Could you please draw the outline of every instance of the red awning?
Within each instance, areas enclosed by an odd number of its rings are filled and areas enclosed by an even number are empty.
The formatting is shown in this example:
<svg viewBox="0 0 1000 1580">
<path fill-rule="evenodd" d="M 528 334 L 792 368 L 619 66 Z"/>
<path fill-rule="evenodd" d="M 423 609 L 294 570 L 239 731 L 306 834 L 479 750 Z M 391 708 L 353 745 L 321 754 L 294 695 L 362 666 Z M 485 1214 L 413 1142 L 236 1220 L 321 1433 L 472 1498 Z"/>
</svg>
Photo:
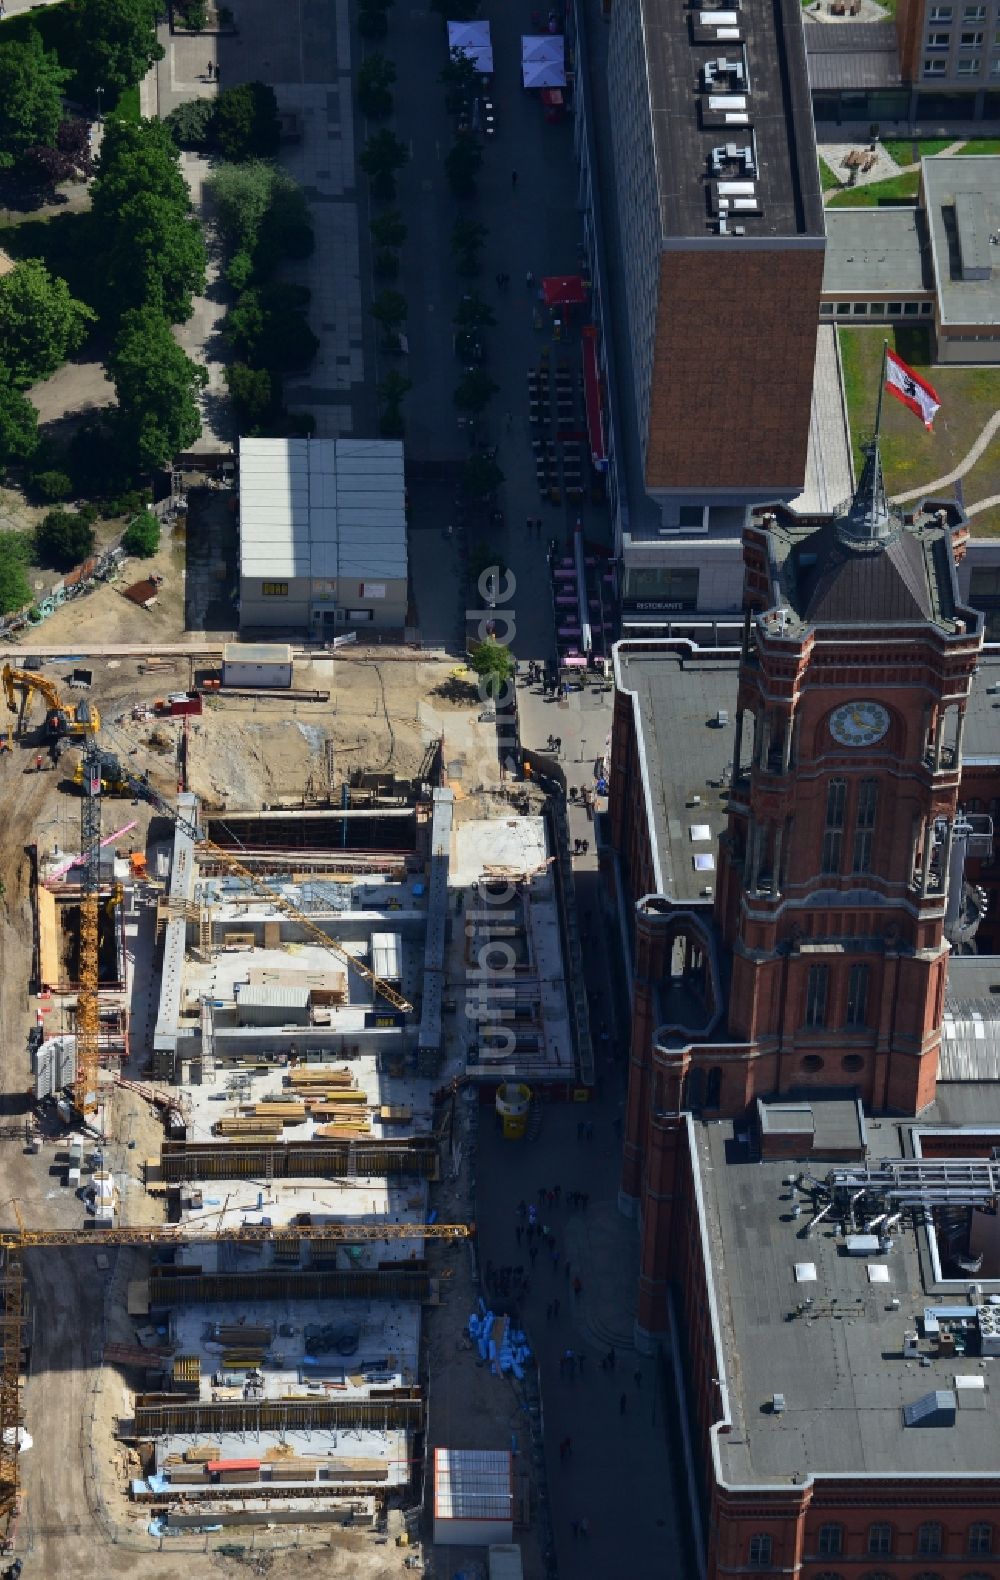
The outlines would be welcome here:
<svg viewBox="0 0 1000 1580">
<path fill-rule="evenodd" d="M 561 107 L 564 102 L 564 96 L 561 88 L 547 88 L 540 91 L 540 99 L 543 105 L 550 107 Z"/>
<path fill-rule="evenodd" d="M 586 290 L 582 278 L 578 276 L 543 277 L 541 284 L 545 305 L 552 307 L 561 305 L 582 304 L 586 302 Z"/>
<path fill-rule="evenodd" d="M 585 325 L 582 330 L 582 353 L 585 401 L 588 433 L 593 463 L 598 469 L 603 469 L 607 463 L 601 395 L 597 356 L 597 330 L 595 325 Z"/>
</svg>

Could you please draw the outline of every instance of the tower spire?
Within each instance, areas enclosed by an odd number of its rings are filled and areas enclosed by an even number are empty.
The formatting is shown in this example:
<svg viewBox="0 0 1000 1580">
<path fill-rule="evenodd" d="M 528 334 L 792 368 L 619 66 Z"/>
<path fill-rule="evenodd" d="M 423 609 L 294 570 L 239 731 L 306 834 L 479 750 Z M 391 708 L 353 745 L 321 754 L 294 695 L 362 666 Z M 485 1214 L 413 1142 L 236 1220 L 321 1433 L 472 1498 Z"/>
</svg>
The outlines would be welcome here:
<svg viewBox="0 0 1000 1580">
<path fill-rule="evenodd" d="M 892 534 L 894 525 L 886 492 L 880 450 L 880 429 L 885 382 L 888 341 L 883 342 L 883 352 L 873 436 L 864 447 L 865 460 L 850 507 L 839 525 L 841 534 L 855 546 L 874 545 L 884 541 Z"/>
</svg>

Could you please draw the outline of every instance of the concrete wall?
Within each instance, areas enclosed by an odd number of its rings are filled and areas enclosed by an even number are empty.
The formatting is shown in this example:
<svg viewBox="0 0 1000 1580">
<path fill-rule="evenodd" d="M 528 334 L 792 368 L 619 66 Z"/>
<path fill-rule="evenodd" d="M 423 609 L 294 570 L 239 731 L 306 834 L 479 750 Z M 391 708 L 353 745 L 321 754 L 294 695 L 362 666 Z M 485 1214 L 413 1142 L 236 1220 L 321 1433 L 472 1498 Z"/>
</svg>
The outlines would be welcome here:
<svg viewBox="0 0 1000 1580">
<path fill-rule="evenodd" d="M 241 577 L 240 584 L 240 631 L 263 630 L 292 630 L 312 634 L 325 631 L 343 633 L 350 630 L 381 629 L 399 630 L 404 626 L 407 603 L 406 579 L 374 580 L 370 583 L 342 579 L 335 595 L 331 597 L 324 581 L 321 595 L 309 578 L 264 581 L 260 577 Z M 353 620 L 348 617 L 351 611 L 371 612 L 371 620 Z M 263 594 L 263 586 L 287 587 L 287 594 Z M 384 588 L 384 596 L 364 596 L 364 589 L 373 587 Z"/>
</svg>

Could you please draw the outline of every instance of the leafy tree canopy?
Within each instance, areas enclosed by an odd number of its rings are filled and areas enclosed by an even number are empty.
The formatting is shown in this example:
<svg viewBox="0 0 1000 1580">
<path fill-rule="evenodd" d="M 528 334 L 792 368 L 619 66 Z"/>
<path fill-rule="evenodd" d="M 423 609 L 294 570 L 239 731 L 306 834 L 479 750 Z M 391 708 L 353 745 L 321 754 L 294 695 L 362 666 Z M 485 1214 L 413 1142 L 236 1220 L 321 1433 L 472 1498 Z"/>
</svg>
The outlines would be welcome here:
<svg viewBox="0 0 1000 1580">
<path fill-rule="evenodd" d="M 147 509 L 133 520 L 123 535 L 122 544 L 127 553 L 137 557 L 146 558 L 155 555 L 159 547 L 161 531 L 158 518 Z"/>
<path fill-rule="evenodd" d="M 144 472 L 168 463 L 176 454 L 190 446 L 202 431 L 196 393 L 207 383 L 207 373 L 189 358 L 173 338 L 168 324 L 156 309 L 150 307 L 125 314 L 109 360 L 109 371 L 115 385 L 119 407 L 118 424 L 120 436 Z"/>
<path fill-rule="evenodd" d="M 491 638 L 478 644 L 472 649 L 469 660 L 470 666 L 479 677 L 486 695 L 496 698 L 502 690 L 512 671 L 512 661 L 509 649 Z"/>
<path fill-rule="evenodd" d="M 156 197 L 176 212 L 187 213 L 191 210 L 190 194 L 180 168 L 179 152 L 165 124 L 155 120 L 145 120 L 135 123 L 111 119 L 106 122 L 92 195 L 93 211 L 98 228 L 114 225 L 117 213 L 121 206 L 139 193 Z"/>
<path fill-rule="evenodd" d="M 170 322 L 185 322 L 192 312 L 192 297 L 203 288 L 205 279 L 205 247 L 200 225 L 194 216 L 175 212 L 148 192 L 134 194 L 118 211 L 116 223 L 105 236 L 106 248 L 103 255 L 103 283 L 109 315 L 116 319 L 130 309 L 154 304 Z"/>
<path fill-rule="evenodd" d="M 280 125 L 275 92 L 268 84 L 255 81 L 224 90 L 217 99 L 214 131 L 221 152 L 226 159 L 238 161 L 254 158 L 268 158 L 277 153 L 280 140 Z"/>
<path fill-rule="evenodd" d="M 39 33 L 32 27 L 24 41 L 15 40 L 0 45 L 0 168 L 11 168 L 33 145 L 55 145 L 62 112 L 62 89 L 69 76 L 60 66 L 55 54 L 44 49 Z"/>
<path fill-rule="evenodd" d="M 73 40 L 73 58 L 76 64 L 76 86 L 89 104 L 97 104 L 96 89 L 102 88 L 108 102 L 123 90 L 139 83 L 153 63 L 163 58 L 164 52 L 156 37 L 157 0 L 68 0 Z"/>
<path fill-rule="evenodd" d="M 0 279 L 0 364 L 16 387 L 23 388 L 50 375 L 82 344 L 96 315 L 88 306 L 72 297 L 65 281 L 51 275 L 41 261 L 33 259 L 20 263 L 11 273 Z"/>
<path fill-rule="evenodd" d="M 30 559 L 32 544 L 30 534 L 3 530 L 0 534 L 0 615 L 20 610 L 31 602 L 31 590 L 24 567 Z"/>
<path fill-rule="evenodd" d="M 48 513 L 35 531 L 35 553 L 40 564 L 59 570 L 68 570 L 79 564 L 93 552 L 95 535 L 90 516 L 63 510 L 56 510 Z"/>
<path fill-rule="evenodd" d="M 8 465 L 29 459 L 37 447 L 38 441 L 37 429 L 38 419 L 37 410 L 29 400 L 6 380 L 0 379 L 0 465 Z"/>
</svg>

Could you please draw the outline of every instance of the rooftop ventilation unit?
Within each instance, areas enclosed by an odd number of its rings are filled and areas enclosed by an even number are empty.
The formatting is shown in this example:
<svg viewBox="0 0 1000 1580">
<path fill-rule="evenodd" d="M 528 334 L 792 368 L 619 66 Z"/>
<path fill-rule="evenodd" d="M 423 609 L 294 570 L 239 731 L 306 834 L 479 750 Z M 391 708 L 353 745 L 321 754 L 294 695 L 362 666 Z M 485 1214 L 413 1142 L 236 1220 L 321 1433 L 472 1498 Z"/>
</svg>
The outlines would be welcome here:
<svg viewBox="0 0 1000 1580">
<path fill-rule="evenodd" d="M 983 1356 L 1000 1356 L 1000 1307 L 979 1305 L 975 1311 L 980 1338 L 980 1351 Z"/>
<path fill-rule="evenodd" d="M 903 1415 L 904 1425 L 908 1427 L 946 1427 L 955 1425 L 957 1407 L 956 1394 L 951 1390 L 936 1390 L 903 1407 Z"/>
</svg>

